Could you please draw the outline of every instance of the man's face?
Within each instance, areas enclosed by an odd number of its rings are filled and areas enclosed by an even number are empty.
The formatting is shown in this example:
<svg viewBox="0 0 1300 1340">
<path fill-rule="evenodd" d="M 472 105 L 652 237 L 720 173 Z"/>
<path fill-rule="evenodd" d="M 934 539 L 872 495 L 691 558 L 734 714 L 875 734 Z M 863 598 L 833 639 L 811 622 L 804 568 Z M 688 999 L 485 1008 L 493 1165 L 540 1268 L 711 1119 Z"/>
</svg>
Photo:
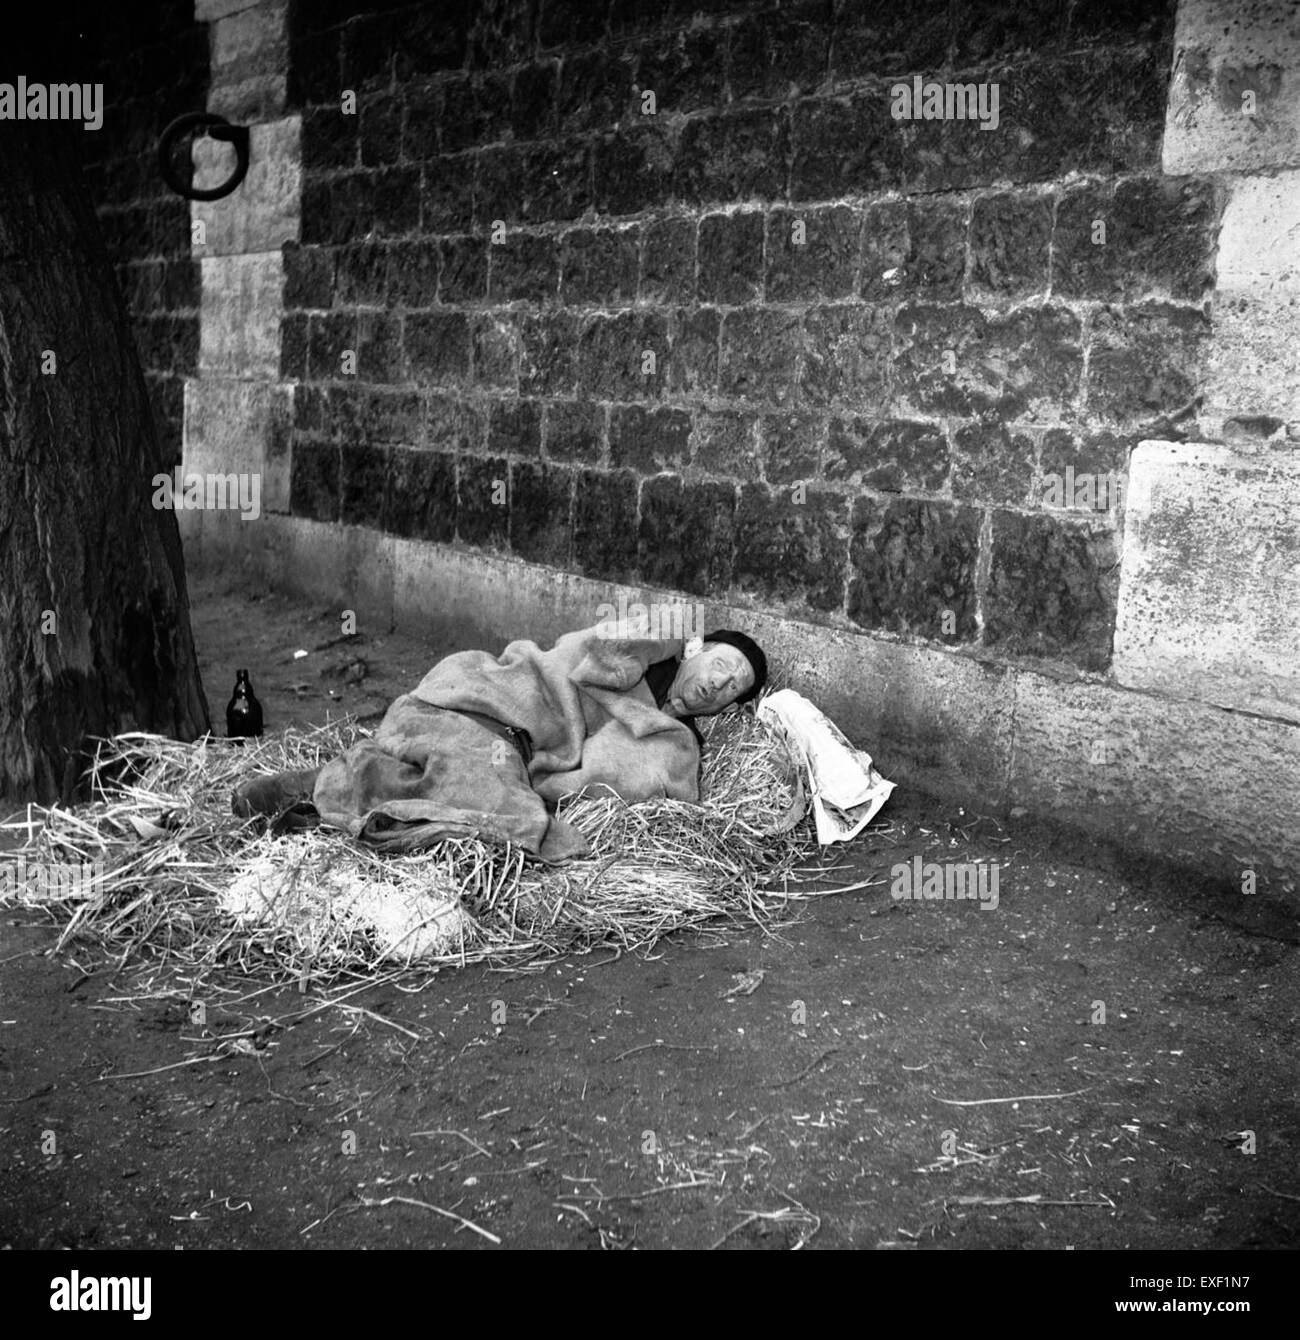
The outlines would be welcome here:
<svg viewBox="0 0 1300 1340">
<path fill-rule="evenodd" d="M 722 643 L 706 643 L 699 654 L 681 663 L 669 692 L 667 702 L 678 716 L 712 715 L 720 712 L 748 690 L 754 683 L 754 671 L 745 655 L 735 647 Z"/>
</svg>

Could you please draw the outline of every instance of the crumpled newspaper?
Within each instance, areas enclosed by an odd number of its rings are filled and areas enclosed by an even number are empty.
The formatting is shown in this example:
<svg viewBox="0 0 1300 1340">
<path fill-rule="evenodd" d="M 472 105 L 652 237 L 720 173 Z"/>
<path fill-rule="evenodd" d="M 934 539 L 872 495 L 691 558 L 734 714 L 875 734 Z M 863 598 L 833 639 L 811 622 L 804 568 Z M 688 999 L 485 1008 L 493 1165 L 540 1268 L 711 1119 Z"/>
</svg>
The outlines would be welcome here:
<svg viewBox="0 0 1300 1340">
<path fill-rule="evenodd" d="M 873 819 L 897 785 L 885 779 L 874 767 L 870 755 L 853 747 L 840 730 L 812 702 L 791 689 L 782 689 L 766 696 L 758 706 L 757 715 L 783 735 L 794 757 L 801 762 L 809 778 L 818 840 L 821 845 L 851 840 Z"/>
</svg>

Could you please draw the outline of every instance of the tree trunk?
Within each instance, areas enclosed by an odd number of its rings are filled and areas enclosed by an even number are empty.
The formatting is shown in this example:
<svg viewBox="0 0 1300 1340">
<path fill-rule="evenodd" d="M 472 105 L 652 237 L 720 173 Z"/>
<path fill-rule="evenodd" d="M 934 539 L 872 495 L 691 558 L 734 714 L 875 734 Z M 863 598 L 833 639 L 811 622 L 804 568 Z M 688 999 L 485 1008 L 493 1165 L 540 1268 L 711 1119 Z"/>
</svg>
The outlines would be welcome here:
<svg viewBox="0 0 1300 1340">
<path fill-rule="evenodd" d="M 142 729 L 190 741 L 209 729 L 209 717 L 193 647 L 180 537 L 174 512 L 152 506 L 152 476 L 165 470 L 127 314 L 81 174 L 74 136 L 87 133 L 77 124 L 0 121 L 0 798 L 68 802 L 76 792 L 92 736 Z"/>
</svg>

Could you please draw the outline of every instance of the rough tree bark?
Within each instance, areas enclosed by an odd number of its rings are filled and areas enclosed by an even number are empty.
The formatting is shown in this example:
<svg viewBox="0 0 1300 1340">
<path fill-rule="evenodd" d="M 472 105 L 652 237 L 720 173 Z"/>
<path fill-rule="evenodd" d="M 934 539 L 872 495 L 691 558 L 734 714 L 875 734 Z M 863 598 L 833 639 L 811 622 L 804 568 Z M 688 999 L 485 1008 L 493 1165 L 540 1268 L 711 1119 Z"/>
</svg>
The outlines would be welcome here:
<svg viewBox="0 0 1300 1340">
<path fill-rule="evenodd" d="M 152 476 L 164 469 L 146 389 L 124 306 L 70 137 L 85 132 L 78 125 L 0 122 L 0 799 L 68 802 L 76 792 L 91 736 L 146 729 L 189 741 L 206 731 L 210 723 L 193 647 L 179 530 L 173 512 L 152 507 Z"/>
</svg>

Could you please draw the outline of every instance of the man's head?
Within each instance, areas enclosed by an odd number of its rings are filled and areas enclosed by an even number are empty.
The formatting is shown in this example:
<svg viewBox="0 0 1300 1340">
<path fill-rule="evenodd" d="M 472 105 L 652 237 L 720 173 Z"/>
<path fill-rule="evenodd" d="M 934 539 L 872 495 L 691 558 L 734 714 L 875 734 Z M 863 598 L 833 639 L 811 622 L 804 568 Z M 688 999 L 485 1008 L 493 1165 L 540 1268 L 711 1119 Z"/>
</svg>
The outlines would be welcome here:
<svg viewBox="0 0 1300 1340">
<path fill-rule="evenodd" d="M 667 702 L 677 716 L 715 715 L 733 703 L 745 703 L 755 697 L 765 684 L 767 676 L 766 658 L 760 648 L 745 634 L 729 630 L 719 630 L 705 635 L 702 650 L 681 663 L 669 691 Z"/>
</svg>

